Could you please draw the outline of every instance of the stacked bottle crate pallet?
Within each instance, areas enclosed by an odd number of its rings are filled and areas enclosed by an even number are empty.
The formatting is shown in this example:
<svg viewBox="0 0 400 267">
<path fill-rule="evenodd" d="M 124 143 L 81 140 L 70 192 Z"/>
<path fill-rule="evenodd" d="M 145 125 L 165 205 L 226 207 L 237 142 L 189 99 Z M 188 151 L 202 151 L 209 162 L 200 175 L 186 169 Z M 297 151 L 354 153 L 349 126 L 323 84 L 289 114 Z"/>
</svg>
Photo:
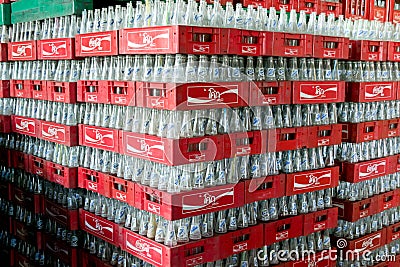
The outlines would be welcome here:
<svg viewBox="0 0 400 267">
<path fill-rule="evenodd" d="M 31 266 L 38 265 L 81 266 L 116 266 L 142 264 L 146 266 L 311 266 L 351 266 L 353 259 L 333 258 L 331 252 L 371 250 L 374 255 L 392 255 L 397 261 L 382 263 L 365 260 L 367 265 L 393 267 L 399 263 L 398 235 L 400 206 L 398 165 L 399 111 L 399 27 L 389 23 L 344 19 L 339 3 L 316 1 L 293 1 L 287 14 L 281 5 L 244 3 L 247 9 L 227 3 L 223 9 L 218 1 L 209 6 L 205 1 L 141 3 L 84 11 L 82 17 L 73 15 L 28 23 L 14 24 L 10 31 L 10 42 L 5 38 L 1 47 L 4 54 L 1 70 L 0 128 L 3 134 L 0 139 L 5 157 L 1 161 L 1 211 L 4 215 L 0 236 L 1 244 L 11 249 L 13 265 Z M 313 258 L 295 256 L 308 251 L 317 253 Z M 325 16 L 323 5 L 332 6 Z"/>
</svg>

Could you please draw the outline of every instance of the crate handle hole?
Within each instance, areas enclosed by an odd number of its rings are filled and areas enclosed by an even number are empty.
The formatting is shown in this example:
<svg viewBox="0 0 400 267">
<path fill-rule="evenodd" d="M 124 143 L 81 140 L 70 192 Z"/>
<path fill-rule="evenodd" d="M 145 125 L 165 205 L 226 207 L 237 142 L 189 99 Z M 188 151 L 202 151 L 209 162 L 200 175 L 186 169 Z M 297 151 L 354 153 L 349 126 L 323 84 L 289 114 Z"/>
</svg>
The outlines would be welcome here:
<svg viewBox="0 0 400 267">
<path fill-rule="evenodd" d="M 36 86 L 35 84 L 33 89 L 36 91 L 42 91 L 41 85 L 36 84 Z"/>
<path fill-rule="evenodd" d="M 243 234 L 245 235 L 241 235 L 234 238 L 234 242 L 235 244 L 241 242 L 246 241 L 250 239 L 250 235 L 248 234 Z"/>
<path fill-rule="evenodd" d="M 58 93 L 62 93 L 65 91 L 62 89 L 65 89 L 61 86 L 56 86 L 55 88 L 55 92 Z"/>
<path fill-rule="evenodd" d="M 148 96 L 157 97 L 165 97 L 165 90 L 160 89 L 156 88 L 150 88 L 148 91 Z"/>
<path fill-rule="evenodd" d="M 125 185 L 118 183 L 114 183 L 114 189 L 119 190 L 117 191 L 127 192 L 126 187 Z"/>
<path fill-rule="evenodd" d="M 194 33 L 193 36 L 192 41 L 195 42 L 200 42 L 204 43 L 208 42 L 212 42 L 212 34 L 200 33 Z"/>
<path fill-rule="evenodd" d="M 209 143 L 202 142 L 201 143 L 197 143 L 191 144 L 188 145 L 188 149 L 187 152 L 202 151 L 203 151 L 207 150 L 208 144 Z"/>
<path fill-rule="evenodd" d="M 290 229 L 291 225 L 292 224 L 283 224 L 285 225 L 280 225 L 277 229 L 278 233 L 279 232 L 285 231 Z"/>
<path fill-rule="evenodd" d="M 398 124 L 397 123 L 393 123 L 389 125 L 389 129 L 397 129 L 398 128 Z"/>
<path fill-rule="evenodd" d="M 253 144 L 253 138 L 238 138 L 240 139 L 236 139 L 236 146 L 241 146 Z"/>
<path fill-rule="evenodd" d="M 374 126 L 369 126 L 365 128 L 365 132 L 368 133 L 374 132 Z"/>
<path fill-rule="evenodd" d="M 264 87 L 260 88 L 261 91 L 263 95 L 267 95 L 278 94 L 279 92 L 279 87 L 274 87 L 270 86 L 272 87 Z"/>
<path fill-rule="evenodd" d="M 295 47 L 300 45 L 300 40 L 296 39 L 287 39 L 285 40 L 286 46 L 290 46 Z"/>
<path fill-rule="evenodd" d="M 369 203 L 362 205 L 360 209 L 361 210 L 365 210 L 369 208 L 370 207 L 370 203 Z"/>
<path fill-rule="evenodd" d="M 113 87 L 113 94 L 126 95 L 127 93 L 126 87 L 116 86 L 117 87 Z"/>
<path fill-rule="evenodd" d="M 257 190 L 261 190 L 272 189 L 273 185 L 273 182 L 264 182 L 266 183 L 262 183 L 257 189 Z"/>
<path fill-rule="evenodd" d="M 318 132 L 318 137 L 324 137 L 331 136 L 331 130 L 323 130 Z"/>
<path fill-rule="evenodd" d="M 316 222 L 320 222 L 328 220 L 327 219 L 327 215 L 325 214 L 321 216 L 319 216 L 317 217 Z"/>
<path fill-rule="evenodd" d="M 92 85 L 90 85 L 86 87 L 86 92 L 95 93 L 93 92 L 98 92 L 97 87 Z"/>
<path fill-rule="evenodd" d="M 245 44 L 257 44 L 258 42 L 258 37 L 252 36 L 242 36 L 242 43 Z"/>
<path fill-rule="evenodd" d="M 295 140 L 296 138 L 296 133 L 283 133 L 285 134 L 281 134 L 280 137 L 280 141 L 284 141 Z"/>
<path fill-rule="evenodd" d="M 373 45 L 369 46 L 369 51 L 372 52 L 379 52 L 379 46 L 378 46 Z"/>
<path fill-rule="evenodd" d="M 93 182 L 97 182 L 97 177 L 94 175 L 87 175 L 88 178 L 86 179 L 92 181 Z"/>
<path fill-rule="evenodd" d="M 186 250 L 185 251 L 185 255 L 186 257 L 189 256 L 200 254 L 204 252 L 204 246 L 197 246 L 199 247 L 189 248 Z"/>
<path fill-rule="evenodd" d="M 384 201 L 385 202 L 389 202 L 393 200 L 393 196 L 389 196 L 385 198 Z"/>
<path fill-rule="evenodd" d="M 339 43 L 338 42 L 326 41 L 328 42 L 324 42 L 324 48 L 331 49 L 337 49 L 339 45 Z"/>
</svg>

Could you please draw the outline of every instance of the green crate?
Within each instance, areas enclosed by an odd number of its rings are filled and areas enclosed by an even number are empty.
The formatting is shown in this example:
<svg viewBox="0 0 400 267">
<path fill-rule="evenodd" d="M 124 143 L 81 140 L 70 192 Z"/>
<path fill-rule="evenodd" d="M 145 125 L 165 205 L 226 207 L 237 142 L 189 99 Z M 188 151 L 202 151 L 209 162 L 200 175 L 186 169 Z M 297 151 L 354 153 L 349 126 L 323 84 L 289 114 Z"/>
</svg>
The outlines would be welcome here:
<svg viewBox="0 0 400 267">
<path fill-rule="evenodd" d="M 39 7 L 39 0 L 18 0 L 17 2 L 13 2 L 11 5 L 12 12 L 21 12 L 33 9 Z"/>
<path fill-rule="evenodd" d="M 0 4 L 0 25 L 10 25 L 11 23 L 11 8 L 10 4 Z"/>
<path fill-rule="evenodd" d="M 84 9 L 93 9 L 93 0 L 55 0 L 51 1 L 45 0 L 35 0 L 39 2 L 36 7 L 17 12 L 12 11 L 11 16 L 11 22 L 16 23 L 29 21 L 36 20 L 41 20 L 49 18 L 57 17 L 75 14 L 80 15 Z"/>
</svg>

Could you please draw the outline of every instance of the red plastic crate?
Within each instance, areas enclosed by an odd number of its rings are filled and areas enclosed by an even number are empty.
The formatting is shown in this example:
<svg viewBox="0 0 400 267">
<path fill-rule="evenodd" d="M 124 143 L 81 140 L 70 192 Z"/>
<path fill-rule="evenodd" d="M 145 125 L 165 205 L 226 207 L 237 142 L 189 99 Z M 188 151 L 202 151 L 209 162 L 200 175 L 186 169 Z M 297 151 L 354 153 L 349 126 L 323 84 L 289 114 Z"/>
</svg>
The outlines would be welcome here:
<svg viewBox="0 0 400 267">
<path fill-rule="evenodd" d="M 78 248 L 73 248 L 68 245 L 65 241 L 58 240 L 53 237 L 53 236 L 46 234 L 43 239 L 44 239 L 44 249 L 45 251 L 56 259 L 61 261 L 71 267 L 76 267 L 81 266 L 81 262 L 78 262 Z"/>
<path fill-rule="evenodd" d="M 389 61 L 395 61 L 399 62 L 400 60 L 400 42 L 388 42 L 388 46 L 387 59 Z"/>
<path fill-rule="evenodd" d="M 333 228 L 337 226 L 338 222 L 338 208 L 336 207 L 332 207 L 334 208 L 330 208 L 323 210 L 307 214 L 304 215 L 304 230 L 303 235 L 307 236 L 314 232 L 322 231 L 324 230 Z"/>
<path fill-rule="evenodd" d="M 109 194 L 110 198 L 113 198 L 126 203 L 132 206 L 135 206 L 135 183 L 131 181 L 124 180 L 124 179 L 109 175 L 106 181 L 109 183 Z"/>
<path fill-rule="evenodd" d="M 258 178 L 254 178 L 246 180 L 244 180 L 244 191 L 245 203 L 251 203 L 272 198 L 277 198 L 281 197 L 285 195 L 286 185 L 286 178 L 285 174 L 279 174 L 281 175 L 270 176 Z"/>
<path fill-rule="evenodd" d="M 14 224 L 13 229 L 14 227 L 14 233 L 13 233 L 16 237 L 18 239 L 27 242 L 37 248 L 35 249 L 41 250 L 43 247 L 43 237 L 42 232 L 36 230 L 34 226 L 33 225 L 29 226 L 21 222 L 14 220 Z"/>
<path fill-rule="evenodd" d="M 41 177 L 46 177 L 46 173 L 48 161 L 45 160 L 41 158 L 31 155 L 29 158 L 30 158 L 30 172 Z"/>
<path fill-rule="evenodd" d="M 350 42 L 348 38 L 341 37 L 319 36 L 315 35 L 314 38 L 313 48 L 314 50 L 314 57 L 318 58 L 339 59 L 349 59 L 349 46 Z M 328 48 L 326 44 L 333 44 L 334 43 L 336 48 Z M 336 3 L 330 3 L 333 4 L 338 4 Z"/>
<path fill-rule="evenodd" d="M 44 121 L 39 121 L 39 130 L 38 137 L 42 139 L 57 143 L 68 146 L 74 146 L 78 145 L 78 126 L 69 126 L 62 124 Z"/>
<path fill-rule="evenodd" d="M 0 115 L 0 133 L 8 133 L 12 132 L 11 123 L 11 116 L 4 115 Z"/>
<path fill-rule="evenodd" d="M 276 8 L 278 11 L 282 8 L 285 8 L 288 12 L 292 9 L 297 9 L 299 5 L 299 0 L 291 0 L 287 1 L 281 0 L 277 0 L 279 1 L 272 1 L 272 6 Z"/>
<path fill-rule="evenodd" d="M 343 14 L 343 10 L 342 3 L 329 2 L 322 0 L 318 3 L 317 12 L 318 14 L 323 13 L 327 14 L 328 17 L 331 13 L 332 14 L 336 17 Z"/>
<path fill-rule="evenodd" d="M 337 187 L 339 182 L 339 167 L 332 167 L 316 170 L 306 171 L 290 174 L 286 174 L 286 194 L 287 196 L 300 194 L 315 191 L 321 190 L 329 188 Z"/>
<path fill-rule="evenodd" d="M 379 195 L 378 200 L 378 209 L 377 211 L 378 213 L 386 210 L 389 209 L 396 207 L 400 205 L 400 198 L 400 190 L 395 190 L 393 191 L 387 192 Z"/>
<path fill-rule="evenodd" d="M 263 51 L 264 47 L 270 46 L 273 42 L 273 36 L 274 36 L 272 32 L 265 32 L 248 30 L 234 29 L 229 29 L 229 39 L 228 54 L 233 54 L 245 56 L 252 56 L 271 55 L 271 53 L 267 53 Z"/>
<path fill-rule="evenodd" d="M 31 81 L 25 80 L 10 80 L 10 95 L 11 97 L 28 98 L 32 98 L 33 88 Z"/>
<path fill-rule="evenodd" d="M 274 56 L 293 57 L 309 57 L 313 56 L 313 36 L 306 34 L 296 34 L 275 32 L 274 35 L 273 45 L 272 47 Z M 265 43 L 264 51 L 269 51 L 272 43 Z M 296 44 L 294 45 L 288 44 L 296 40 Z"/>
<path fill-rule="evenodd" d="M 348 102 L 366 102 L 383 101 L 396 100 L 397 97 L 395 83 L 391 82 L 355 82 L 351 83 L 348 83 L 348 89 L 347 87 L 346 97 Z"/>
<path fill-rule="evenodd" d="M 0 43 L 0 62 L 4 62 L 8 61 L 8 44 L 6 43 Z"/>
<path fill-rule="evenodd" d="M 336 267 L 336 260 L 332 259 L 337 255 L 333 254 L 333 250 L 331 251 L 324 251 L 313 254 L 310 253 L 309 255 L 304 257 L 304 259 L 300 259 L 296 261 L 292 261 L 285 263 L 284 263 L 284 267 L 311 267 L 311 266 L 316 267 Z M 283 267 L 283 266 L 279 265 L 276 267 Z"/>
<path fill-rule="evenodd" d="M 104 196 L 109 197 L 110 197 L 110 184 L 108 181 L 108 177 L 106 174 L 92 170 L 80 167 L 78 169 L 78 187 L 92 191 L 92 192 L 96 192 Z"/>
<path fill-rule="evenodd" d="M 386 2 L 386 7 L 382 8 L 374 5 L 374 1 L 368 1 L 369 5 L 370 5 L 369 10 L 369 20 L 373 20 L 383 22 L 385 22 L 389 20 L 389 13 L 390 5 L 388 0 Z"/>
<path fill-rule="evenodd" d="M 393 166 L 395 164 L 396 158 L 392 156 L 393 157 L 388 157 L 356 163 L 351 163 L 345 162 L 343 165 L 341 179 L 348 182 L 353 183 L 362 182 L 360 181 L 368 180 L 396 172 Z"/>
<path fill-rule="evenodd" d="M 75 59 L 75 38 L 58 38 L 56 39 L 37 40 L 37 51 L 39 60 L 60 60 Z"/>
<path fill-rule="evenodd" d="M 338 207 L 338 215 L 339 219 L 342 219 L 350 222 L 354 222 L 358 220 L 378 213 L 378 207 L 379 195 L 370 198 L 358 201 L 351 202 L 351 201 L 335 199 L 333 201 L 334 206 Z"/>
<path fill-rule="evenodd" d="M 249 101 L 249 82 L 230 82 L 208 83 L 187 83 L 183 84 L 171 83 L 160 83 L 136 82 L 137 106 L 173 110 L 192 110 L 216 108 L 238 107 L 247 106 Z"/>
<path fill-rule="evenodd" d="M 35 266 L 35 262 L 31 260 L 23 255 L 19 253 L 15 250 L 14 259 L 13 258 L 14 265 L 12 266 L 27 267 L 33 267 Z"/>
<path fill-rule="evenodd" d="M 341 81 L 336 81 L 314 82 L 296 81 L 292 83 L 293 92 L 292 94 L 293 104 L 312 104 L 323 103 L 344 102 L 345 98 L 345 82 Z"/>
<path fill-rule="evenodd" d="M 84 81 L 80 80 L 77 84 L 77 101 L 81 102 L 96 103 L 110 103 L 110 97 L 107 91 L 106 92 L 104 86 L 101 86 L 101 82 L 99 81 Z"/>
<path fill-rule="evenodd" d="M 262 224 L 259 224 L 254 226 L 250 226 L 244 229 L 237 230 L 220 236 L 219 240 L 219 244 L 216 245 L 219 246 L 219 254 L 220 258 L 226 258 L 232 255 L 245 251 L 259 248 L 263 246 L 263 239 L 264 231 L 263 233 L 264 228 Z"/>
<path fill-rule="evenodd" d="M 48 99 L 51 101 L 67 103 L 76 103 L 77 101 L 77 83 L 75 82 L 63 82 L 51 81 L 47 81 L 47 83 Z"/>
<path fill-rule="evenodd" d="M 267 152 L 275 152 L 280 151 L 293 150 L 298 149 L 305 146 L 304 141 L 306 137 L 307 133 L 307 127 L 300 127 L 298 128 L 282 128 L 270 130 L 262 131 L 262 136 L 267 136 L 268 144 Z"/>
<path fill-rule="evenodd" d="M 219 259 L 220 250 L 220 236 L 216 236 L 208 238 L 181 244 L 173 247 L 169 247 L 140 235 L 125 228 L 122 228 L 122 249 L 135 256 L 157 267 L 174 266 L 188 267 L 214 261 Z M 231 233 L 227 233 L 226 235 L 231 235 Z"/>
<path fill-rule="evenodd" d="M 224 135 L 175 139 L 162 138 L 155 136 L 144 134 L 127 132 L 121 131 L 121 142 L 120 146 L 122 154 L 128 155 L 149 160 L 155 162 L 163 163 L 172 166 L 207 161 L 213 161 L 223 159 L 224 155 Z"/>
<path fill-rule="evenodd" d="M 372 251 L 377 249 L 385 245 L 386 243 L 386 230 L 385 228 L 381 230 L 353 240 L 347 240 L 347 247 L 343 249 L 346 251 L 352 250 L 355 254 L 356 256 L 358 252 L 361 256 L 365 251 L 365 250 Z"/>
<path fill-rule="evenodd" d="M 44 209 L 43 204 L 44 206 L 44 200 L 43 195 L 39 195 L 24 191 L 24 190 L 18 187 L 14 187 L 14 192 L 13 203 L 25 208 L 35 213 L 35 214 L 42 213 L 43 213 Z"/>
<path fill-rule="evenodd" d="M 47 100 L 48 98 L 47 88 L 46 81 L 38 80 L 32 80 L 34 81 L 30 81 L 32 85 L 31 84 L 32 92 L 32 97 L 33 99 L 42 100 Z"/>
<path fill-rule="evenodd" d="M 10 96 L 10 81 L 8 80 L 0 80 L 0 98 L 9 98 Z"/>
<path fill-rule="evenodd" d="M 267 150 L 267 144 L 266 136 L 262 136 L 261 131 L 253 131 L 249 132 L 232 133 L 224 135 L 224 158 L 233 158 L 237 156 L 260 154 Z"/>
<path fill-rule="evenodd" d="M 389 10 L 389 21 L 393 22 L 393 24 L 395 24 L 400 23 L 400 10 L 395 10 L 394 7 L 395 1 L 391 1 L 391 5 L 392 5 Z"/>
<path fill-rule="evenodd" d="M 303 229 L 302 225 L 304 224 L 304 215 L 299 215 L 297 216 L 291 217 L 263 224 L 264 226 L 264 245 L 268 245 L 288 239 L 301 236 L 303 235 Z"/>
<path fill-rule="evenodd" d="M 46 199 L 44 201 L 44 212 L 47 217 L 52 220 L 53 220 L 67 228 L 69 230 L 77 230 L 79 229 L 78 210 L 69 210 L 65 207 L 50 200 Z"/>
<path fill-rule="evenodd" d="M 102 56 L 111 56 L 118 55 L 118 31 L 107 31 L 105 32 L 97 32 L 93 33 L 77 34 L 75 37 L 75 53 L 77 57 Z"/>
<path fill-rule="evenodd" d="M 381 41 L 354 40 L 350 40 L 350 53 L 349 55 L 350 59 L 354 60 L 379 61 L 385 61 L 387 58 L 387 42 Z"/>
<path fill-rule="evenodd" d="M 382 121 L 369 121 L 371 122 L 353 123 L 344 123 L 342 131 L 342 140 L 345 142 L 360 143 L 368 141 L 377 140 L 382 139 L 382 135 L 384 131 L 382 127 Z"/>
<path fill-rule="evenodd" d="M 394 119 L 390 120 L 386 120 L 381 122 L 381 130 L 382 128 L 381 136 L 384 140 L 384 138 L 396 137 L 400 136 L 400 120 L 398 119 Z"/>
<path fill-rule="evenodd" d="M 319 6 L 320 0 L 298 0 L 298 8 L 295 9 L 298 10 L 302 10 L 306 12 L 307 14 L 311 14 L 313 12 L 317 12 Z M 289 11 L 288 9 L 287 11 Z"/>
<path fill-rule="evenodd" d="M 36 119 L 29 118 L 20 116 L 13 116 L 15 115 L 11 116 L 12 122 L 11 121 L 13 133 L 14 132 L 16 133 L 28 135 L 33 137 L 37 137 L 39 131 Z"/>
<path fill-rule="evenodd" d="M 400 237 L 400 223 L 396 223 L 396 224 L 391 225 L 386 228 L 387 239 L 386 243 L 389 244 L 393 241 L 398 240 Z"/>
<path fill-rule="evenodd" d="M 22 61 L 33 60 L 37 60 L 37 42 L 33 40 L 29 41 L 13 42 L 8 43 L 8 60 L 13 61 L 24 60 Z"/>
<path fill-rule="evenodd" d="M 231 208 L 239 207 L 245 205 L 244 188 L 244 182 L 238 182 L 240 183 L 217 186 L 210 188 L 198 189 L 187 192 L 170 193 L 146 186 L 136 184 L 135 189 L 136 200 L 135 203 L 138 208 L 160 215 L 168 220 L 175 220 Z"/>
<path fill-rule="evenodd" d="M 76 188 L 78 185 L 78 168 L 70 168 L 57 164 L 51 162 L 47 162 L 47 163 L 46 179 L 53 182 L 57 183 L 67 188 Z"/>
<path fill-rule="evenodd" d="M 131 29 L 124 29 L 120 30 L 120 39 L 119 54 L 174 54 L 178 53 L 185 54 L 226 54 L 228 47 L 228 29 L 220 28 L 184 26 L 177 25 L 175 26 L 156 26 Z"/>
<path fill-rule="evenodd" d="M 108 242 L 114 245 L 119 246 L 121 241 L 120 234 L 120 229 L 119 225 L 112 222 L 106 219 L 86 211 L 80 208 L 79 213 L 80 229 L 87 232 Z"/>
<path fill-rule="evenodd" d="M 20 170 L 25 170 L 26 172 L 30 172 L 30 158 L 31 156 L 22 152 L 13 150 L 11 150 L 10 157 L 10 167 L 17 168 L 22 169 Z"/>
<path fill-rule="evenodd" d="M 389 164 L 390 164 L 388 174 L 394 173 L 400 171 L 400 155 L 395 155 L 391 157 Z"/>
<path fill-rule="evenodd" d="M 79 126 L 79 144 L 82 145 L 101 149 L 115 152 L 119 152 L 119 143 L 120 133 L 118 130 L 107 128 L 105 128 L 80 124 Z"/>
<path fill-rule="evenodd" d="M 248 7 L 250 5 L 257 6 L 261 6 L 268 9 L 272 6 L 271 0 L 243 0 L 242 3 L 243 7 Z"/>
<path fill-rule="evenodd" d="M 249 100 L 248 105 L 251 106 L 274 105 L 287 104 L 291 104 L 292 96 L 291 82 L 287 81 L 279 81 L 269 82 L 261 81 L 257 81 L 250 84 Z"/>
<path fill-rule="evenodd" d="M 99 81 L 100 87 L 104 87 L 101 89 L 99 89 L 103 92 L 107 92 L 107 95 L 109 95 L 109 101 L 112 105 L 113 104 L 128 106 L 136 106 L 135 82 L 131 81 L 130 82 L 124 81 Z"/>
<path fill-rule="evenodd" d="M 308 148 L 312 148 L 322 146 L 339 145 L 342 141 L 341 137 L 342 131 L 342 124 L 331 124 L 333 125 L 328 125 L 308 127 L 308 134 L 305 139 L 305 143 L 309 143 L 307 145 Z"/>
</svg>

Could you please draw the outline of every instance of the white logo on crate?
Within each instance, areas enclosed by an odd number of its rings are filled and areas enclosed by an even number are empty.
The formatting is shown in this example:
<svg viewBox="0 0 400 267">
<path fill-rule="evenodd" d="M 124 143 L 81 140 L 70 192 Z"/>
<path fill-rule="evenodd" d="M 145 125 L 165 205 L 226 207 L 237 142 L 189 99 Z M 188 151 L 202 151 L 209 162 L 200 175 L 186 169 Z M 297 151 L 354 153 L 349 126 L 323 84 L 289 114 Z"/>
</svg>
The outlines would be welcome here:
<svg viewBox="0 0 400 267">
<path fill-rule="evenodd" d="M 242 53 L 251 54 L 256 54 L 257 52 L 257 47 L 255 46 L 242 46 Z"/>
<path fill-rule="evenodd" d="M 356 245 L 355 245 L 357 248 L 357 243 L 358 243 L 362 242 L 361 247 L 361 248 L 353 250 L 356 252 L 361 252 L 369 248 L 371 249 L 372 248 L 375 246 L 374 241 L 375 239 L 380 240 L 381 238 L 381 233 L 379 233 L 379 234 L 362 241 L 356 242 Z M 377 245 L 378 245 L 381 243 L 379 242 Z"/>
<path fill-rule="evenodd" d="M 35 123 L 33 121 L 23 120 L 23 118 L 20 122 L 20 124 L 16 123 L 16 129 L 22 131 L 29 131 L 29 125 L 33 126 L 34 127 L 35 127 Z"/>
<path fill-rule="evenodd" d="M 64 101 L 64 96 L 62 95 L 57 95 L 55 101 L 61 102 L 59 101 Z"/>
<path fill-rule="evenodd" d="M 394 59 L 396 60 L 400 60 L 400 54 L 394 54 Z"/>
<path fill-rule="evenodd" d="M 288 231 L 284 231 L 284 232 L 277 233 L 276 236 L 276 240 L 278 241 L 280 240 L 287 239 L 289 235 L 289 232 Z"/>
<path fill-rule="evenodd" d="M 22 92 L 18 92 L 16 96 L 17 97 L 24 97 L 24 93 Z"/>
<path fill-rule="evenodd" d="M 318 223 L 314 225 L 314 231 L 320 231 L 325 229 L 326 227 L 326 223 L 324 222 L 322 223 Z"/>
<path fill-rule="evenodd" d="M 97 192 L 98 189 L 97 184 L 90 181 L 88 181 L 88 188 L 89 190 Z"/>
<path fill-rule="evenodd" d="M 65 42 L 57 46 L 55 43 L 48 43 L 48 45 L 51 49 L 51 52 L 47 51 L 43 48 L 42 53 L 45 56 L 59 55 L 59 50 L 62 49 L 66 49 L 67 47 Z"/>
<path fill-rule="evenodd" d="M 247 243 L 243 243 L 241 244 L 237 244 L 233 246 L 233 252 L 236 253 L 237 253 L 247 250 L 248 246 L 248 244 Z"/>
<path fill-rule="evenodd" d="M 285 51 L 285 55 L 297 55 L 298 53 L 298 49 L 286 49 Z"/>
<path fill-rule="evenodd" d="M 147 156 L 152 155 L 152 154 L 151 150 L 156 149 L 163 151 L 164 149 L 163 143 L 160 145 L 155 145 L 151 146 L 147 143 L 145 139 L 141 139 L 136 141 L 140 142 L 140 149 L 137 149 L 132 146 L 128 144 L 127 145 L 127 150 L 130 152 L 137 154 L 146 154 Z"/>
<path fill-rule="evenodd" d="M 144 254 L 145 254 L 145 256 L 151 259 L 152 259 L 152 255 L 150 252 L 151 249 L 153 251 L 160 255 L 157 257 L 161 258 L 162 254 L 162 248 L 157 246 L 154 246 L 146 241 L 137 239 L 135 242 L 135 244 L 133 244 L 127 240 L 126 243 L 127 248 L 128 248 L 132 250 L 137 253 Z"/>
<path fill-rule="evenodd" d="M 153 213 L 160 214 L 160 206 L 156 205 L 152 203 L 148 203 L 147 207 L 148 211 Z"/>
<path fill-rule="evenodd" d="M 139 34 L 135 33 L 128 33 L 128 38 L 127 45 L 128 48 L 136 49 L 145 48 L 158 48 L 160 47 L 156 47 L 156 45 L 154 41 L 158 39 L 169 39 L 170 35 L 168 30 L 167 32 L 163 31 L 161 31 L 162 33 L 154 35 L 155 32 L 161 32 L 159 31 L 152 31 L 140 32 Z M 137 43 L 130 41 L 129 40 L 129 36 L 131 36 L 132 35 L 136 36 L 138 35 L 142 38 L 142 42 L 141 43 Z"/>
<path fill-rule="evenodd" d="M 232 93 L 236 95 L 238 95 L 238 88 L 232 89 L 230 89 L 221 93 L 222 92 L 218 92 L 215 88 L 210 87 L 212 88 L 204 88 L 203 91 L 208 91 L 208 99 L 201 99 L 193 97 L 188 96 L 188 102 L 194 104 L 207 104 L 211 102 L 224 102 L 224 99 L 221 97 L 225 94 L 229 94 Z"/>
<path fill-rule="evenodd" d="M 295 176 L 294 181 L 294 188 L 297 189 L 303 189 L 309 187 L 317 187 L 321 186 L 328 185 L 330 184 L 331 172 L 318 176 L 315 174 L 310 174 L 305 176 L 308 178 L 308 183 L 304 184 L 305 183 L 297 183 L 299 182 L 295 179 L 298 177 L 301 177 L 299 176 Z M 329 178 L 329 183 L 321 184 L 320 180 L 325 178 Z"/>
<path fill-rule="evenodd" d="M 383 161 L 378 163 L 368 164 L 368 165 L 365 172 L 360 171 L 359 176 L 360 177 L 366 177 L 372 174 L 378 174 L 379 172 L 378 167 L 381 166 L 386 166 L 386 161 Z M 361 168 L 361 166 L 360 165 L 360 170 Z M 362 166 L 366 166 L 364 165 L 362 165 Z"/>
<path fill-rule="evenodd" d="M 85 226 L 90 230 L 94 232 L 100 233 L 100 234 L 104 235 L 106 231 L 112 234 L 113 234 L 113 228 L 102 225 L 98 219 L 94 219 L 92 220 L 96 223 L 95 224 L 94 226 L 90 225 L 90 224 L 86 219 L 85 222 Z"/>
<path fill-rule="evenodd" d="M 324 52 L 323 56 L 325 57 L 332 58 L 330 57 L 335 57 L 336 55 L 336 51 L 334 51 L 324 50 Z"/>
<path fill-rule="evenodd" d="M 377 85 L 372 89 L 372 93 L 365 92 L 365 97 L 369 98 L 373 98 L 378 96 L 379 97 L 385 97 L 385 93 L 384 92 L 386 89 L 391 90 L 391 85 L 385 85 L 387 86 L 381 85 Z"/>
<path fill-rule="evenodd" d="M 49 126 L 46 133 L 45 129 L 42 129 L 42 135 L 45 137 L 50 138 L 55 137 L 53 138 L 57 139 L 59 138 L 57 134 L 60 132 L 61 133 L 65 135 L 65 130 L 64 128 L 60 128 Z"/>
<path fill-rule="evenodd" d="M 95 139 L 94 139 L 87 135 L 86 131 L 85 134 L 85 141 L 92 143 L 101 143 L 101 144 L 105 143 L 105 141 L 104 139 L 108 138 L 112 140 L 115 139 L 112 137 L 114 137 L 112 133 L 108 134 L 102 134 L 98 129 L 94 129 L 93 131 L 95 134 Z"/>
<path fill-rule="evenodd" d="M 29 45 L 17 45 L 17 47 L 16 52 L 12 51 L 12 56 L 15 57 L 27 56 L 26 50 L 29 49 L 33 50 L 32 49 L 32 44 L 27 44 Z"/>
<path fill-rule="evenodd" d="M 193 46 L 193 50 L 194 52 L 205 53 L 209 53 L 210 47 L 209 45 L 204 45 L 194 44 Z"/>
<path fill-rule="evenodd" d="M 324 98 L 326 97 L 326 93 L 330 91 L 337 92 L 338 88 L 335 86 L 330 88 L 324 89 L 319 86 L 315 86 L 315 91 L 314 95 L 312 95 L 305 93 L 301 91 L 300 93 L 300 97 L 303 98 L 309 99 L 318 98 Z"/>
<path fill-rule="evenodd" d="M 369 54 L 368 59 L 370 60 L 374 60 L 378 59 L 378 55 L 376 54 Z"/>
<path fill-rule="evenodd" d="M 212 207 L 209 208 L 215 208 L 215 205 L 211 206 L 212 204 L 218 203 L 219 200 L 224 197 L 230 196 L 234 197 L 234 193 L 233 189 L 218 195 L 211 195 L 212 192 L 207 192 L 203 194 L 197 194 L 185 196 L 182 200 L 182 210 L 187 212 L 188 211 L 194 211 L 210 206 Z M 194 196 L 198 196 L 200 205 L 197 205 L 185 204 L 185 199 L 188 199 Z M 232 203 L 227 203 L 224 205 L 218 205 L 218 207 L 221 207 L 226 205 L 230 205 Z M 202 197 L 203 199 L 202 205 L 201 203 L 200 201 Z"/>
<path fill-rule="evenodd" d="M 83 45 L 82 43 L 81 48 L 84 53 L 85 52 L 90 52 L 96 50 L 103 51 L 103 47 L 102 44 L 104 41 L 111 42 L 111 35 L 107 35 L 103 37 L 91 37 L 88 44 L 88 47 Z"/>
<path fill-rule="evenodd" d="M 124 194 L 120 192 L 116 192 L 116 199 L 117 199 L 121 201 L 126 202 L 127 198 L 126 194 Z"/>
</svg>

